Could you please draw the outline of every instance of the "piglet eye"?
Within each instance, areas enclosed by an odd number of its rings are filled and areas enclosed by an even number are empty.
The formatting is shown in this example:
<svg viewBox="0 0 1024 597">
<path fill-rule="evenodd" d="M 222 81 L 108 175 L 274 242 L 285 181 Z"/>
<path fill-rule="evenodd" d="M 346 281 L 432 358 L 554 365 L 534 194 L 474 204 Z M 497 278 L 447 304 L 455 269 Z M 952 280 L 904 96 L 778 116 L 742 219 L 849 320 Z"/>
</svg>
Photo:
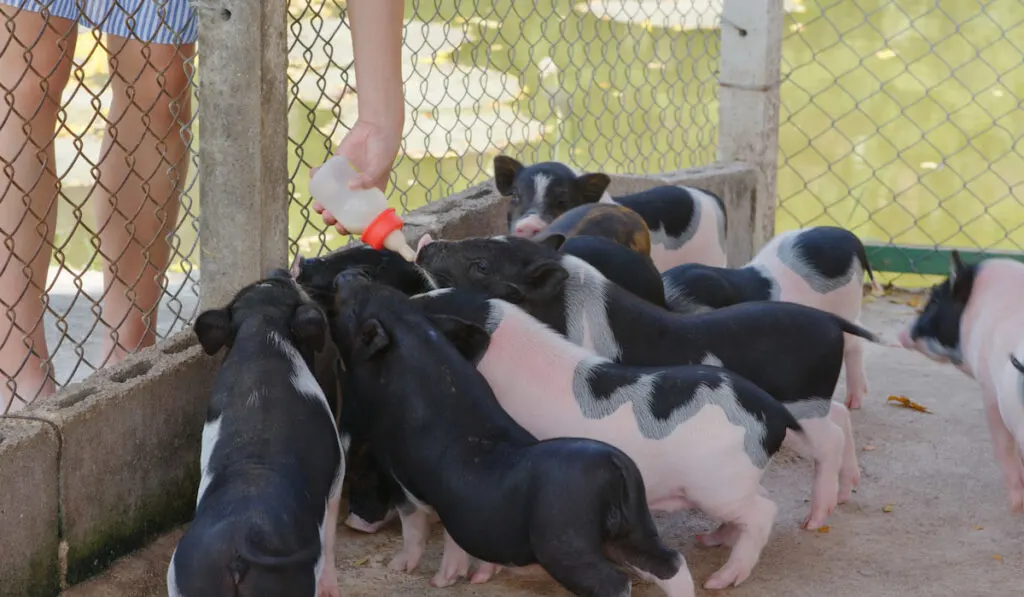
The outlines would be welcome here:
<svg viewBox="0 0 1024 597">
<path fill-rule="evenodd" d="M 481 260 L 471 262 L 470 267 L 473 272 L 478 275 L 485 276 L 490 274 L 490 268 L 488 262 Z"/>
</svg>

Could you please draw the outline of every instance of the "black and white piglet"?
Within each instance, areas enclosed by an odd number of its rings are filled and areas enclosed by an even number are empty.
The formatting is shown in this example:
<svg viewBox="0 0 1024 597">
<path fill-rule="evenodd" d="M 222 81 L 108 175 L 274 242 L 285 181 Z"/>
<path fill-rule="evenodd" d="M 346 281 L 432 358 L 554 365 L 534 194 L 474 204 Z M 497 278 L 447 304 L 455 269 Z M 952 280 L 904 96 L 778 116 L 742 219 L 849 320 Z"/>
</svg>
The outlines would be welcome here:
<svg viewBox="0 0 1024 597">
<path fill-rule="evenodd" d="M 421 247 L 416 261 L 447 286 L 471 288 L 515 304 L 579 345 L 589 348 L 597 354 L 623 364 L 646 366 L 717 364 L 752 381 L 788 407 L 806 431 L 809 447 L 793 434 L 787 436 L 798 450 L 813 457 L 816 469 L 811 511 L 804 524 L 809 528 L 821 527 L 838 502 L 846 501 L 860 478 L 847 408 L 831 400 L 842 365 L 845 332 L 878 341 L 872 333 L 840 317 L 803 305 L 781 302 L 746 303 L 692 316 L 680 315 L 651 305 L 604 278 L 594 267 L 572 256 L 559 254 L 542 245 L 523 239 L 511 237 L 432 242 Z"/>
<path fill-rule="evenodd" d="M 748 380 L 719 367 L 700 365 L 641 367 L 617 364 L 573 343 L 516 306 L 500 299 L 488 299 L 480 292 L 455 288 L 438 290 L 413 298 L 484 376 L 505 411 L 536 438 L 587 437 L 612 444 L 634 459 L 644 479 L 650 508 L 666 511 L 697 507 L 724 525 L 717 531 L 700 539 L 706 546 L 727 543 L 734 548 L 728 562 L 705 582 L 705 588 L 720 589 L 746 581 L 769 538 L 777 508 L 762 492 L 761 481 L 766 468 L 790 429 L 802 436 L 800 426 L 786 408 Z M 486 333 L 486 345 L 476 339 Z"/>
<path fill-rule="evenodd" d="M 423 269 L 405 260 L 399 254 L 386 249 L 378 250 L 364 245 L 353 245 L 318 257 L 307 258 L 297 254 L 291 265 L 291 276 L 328 312 L 333 308 L 335 279 L 343 271 L 357 271 L 380 283 L 394 287 L 409 295 L 419 294 L 437 287 Z M 348 503 L 349 512 L 344 523 L 348 527 L 366 533 L 376 533 L 395 516 L 394 499 L 402 494 L 389 475 L 380 471 L 374 456 L 367 448 L 365 439 L 361 434 L 363 412 L 354 403 L 342 403 L 339 421 L 341 436 L 348 441 L 350 457 L 347 463 Z M 339 371 L 338 380 L 343 387 L 350 382 L 343 371 Z"/>
<path fill-rule="evenodd" d="M 508 215 L 510 234 L 529 239 L 544 230 L 553 220 L 572 208 L 588 203 L 613 203 L 627 207 L 638 213 L 646 222 L 651 238 L 651 257 L 660 272 L 684 263 L 700 263 L 716 266 L 726 265 L 725 243 L 727 227 L 726 210 L 720 198 L 705 190 L 689 187 L 666 185 L 628 195 L 613 198 L 606 192 L 611 179 L 603 173 L 588 173 L 579 175 L 568 166 L 558 162 L 544 162 L 527 166 L 507 156 L 494 157 L 495 186 L 500 194 L 511 197 Z"/>
<path fill-rule="evenodd" d="M 432 580 L 436 586 L 448 585 L 468 573 L 469 555 L 494 565 L 523 566 L 539 563 L 555 580 L 577 595 L 617 597 L 630 594 L 630 580 L 618 566 L 627 566 L 651 577 L 672 597 L 693 596 L 693 582 L 682 555 L 662 545 L 648 507 L 641 474 L 632 460 L 618 449 L 591 439 L 568 438 L 537 441 L 502 409 L 484 378 L 410 301 L 396 289 L 370 282 L 358 273 L 340 276 L 331 331 L 354 382 L 348 399 L 363 402 L 372 410 L 371 444 L 386 471 L 390 471 L 406 495 L 399 507 L 403 531 L 403 547 L 389 567 L 411 571 L 418 566 L 428 534 L 428 510 L 435 510 L 447 531 L 441 568 Z"/>
<path fill-rule="evenodd" d="M 213 355 L 223 347 L 229 348 L 216 377 L 202 435 L 201 474 L 195 517 L 173 552 L 166 582 L 170 597 L 275 596 L 311 595 L 341 597 L 333 560 L 341 486 L 344 476 L 344 457 L 334 419 L 324 395 L 311 370 L 314 352 L 322 347 L 328 328 L 322 308 L 309 300 L 285 272 L 242 288 L 225 308 L 208 310 L 199 315 L 193 329 L 207 354 Z"/>
<path fill-rule="evenodd" d="M 875 289 L 878 289 L 863 245 L 858 237 L 846 229 L 830 226 L 819 226 L 784 232 L 776 236 L 744 267 L 735 269 L 711 267 L 699 264 L 687 264 L 675 267 L 662 274 L 666 297 L 670 309 L 679 313 L 691 314 L 745 302 L 771 300 L 799 303 L 829 312 L 854 322 L 859 321 L 863 296 L 863 280 L 866 272 Z M 852 335 L 846 337 L 845 356 L 847 383 L 846 407 L 860 408 L 862 398 L 868 390 L 863 361 L 863 349 L 860 339 Z"/>
<path fill-rule="evenodd" d="M 922 313 L 907 325 L 899 334 L 899 342 L 905 348 L 916 351 L 938 362 L 950 363 L 978 382 L 996 460 L 1003 475 L 1012 512 L 1024 514 L 1024 364 L 1024 309 L 1021 304 L 1024 293 L 1024 264 L 1010 258 L 989 258 L 974 264 L 963 263 L 958 251 L 953 250 L 949 277 L 933 287 Z"/>
<path fill-rule="evenodd" d="M 546 245 L 556 249 L 563 254 L 574 256 L 592 265 L 608 279 L 643 299 L 662 308 L 667 308 L 663 283 L 658 271 L 651 259 L 644 255 L 601 237 L 587 236 L 574 236 L 563 241 L 561 235 L 552 235 L 543 241 Z"/>
</svg>

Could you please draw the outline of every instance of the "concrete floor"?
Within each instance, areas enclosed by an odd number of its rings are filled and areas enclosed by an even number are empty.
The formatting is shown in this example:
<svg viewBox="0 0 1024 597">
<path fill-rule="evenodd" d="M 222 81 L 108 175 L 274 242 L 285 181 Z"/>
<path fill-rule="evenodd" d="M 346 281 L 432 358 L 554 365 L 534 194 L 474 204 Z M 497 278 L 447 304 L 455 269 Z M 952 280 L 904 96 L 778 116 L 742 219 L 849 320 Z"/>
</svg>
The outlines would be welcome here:
<svg viewBox="0 0 1024 597">
<path fill-rule="evenodd" d="M 864 480 L 852 500 L 831 517 L 829 533 L 803 531 L 797 528 L 806 511 L 811 479 L 810 463 L 781 452 L 766 475 L 765 484 L 780 510 L 772 537 L 750 579 L 740 587 L 719 593 L 731 597 L 822 597 L 826 592 L 845 597 L 942 597 L 956 595 L 1007 597 L 1020 594 L 1024 572 L 1024 516 L 1011 516 L 1000 472 L 995 464 L 975 384 L 960 373 L 900 349 L 868 345 L 866 359 L 871 393 L 862 410 L 854 413 L 854 431 Z M 569 594 L 543 575 L 517 576 L 504 572 L 487 585 L 472 586 L 463 582 L 446 590 L 434 589 L 427 583 L 439 563 L 442 540 L 436 531 L 420 569 L 411 575 L 389 572 L 385 565 L 401 543 L 397 522 L 374 537 L 341 530 L 336 558 L 344 596 L 492 595 L 498 597 Z M 65 591 L 65 597 L 155 597 L 165 595 L 164 580 L 169 556 L 183 528 L 162 537 L 148 548 L 118 562 L 106 574 Z M 710 528 L 704 519 L 687 513 L 657 516 L 666 543 L 681 548 L 699 585 L 727 559 L 726 550 L 695 547 L 693 534 Z M 866 304 L 863 323 L 893 341 L 901 324 L 914 315 L 905 298 L 885 297 Z M 933 409 L 932 415 L 886 404 L 888 395 L 905 395 Z M 655 586 L 636 581 L 633 594 L 643 597 L 661 595 Z M 697 595 L 715 595 L 698 587 Z"/>
</svg>

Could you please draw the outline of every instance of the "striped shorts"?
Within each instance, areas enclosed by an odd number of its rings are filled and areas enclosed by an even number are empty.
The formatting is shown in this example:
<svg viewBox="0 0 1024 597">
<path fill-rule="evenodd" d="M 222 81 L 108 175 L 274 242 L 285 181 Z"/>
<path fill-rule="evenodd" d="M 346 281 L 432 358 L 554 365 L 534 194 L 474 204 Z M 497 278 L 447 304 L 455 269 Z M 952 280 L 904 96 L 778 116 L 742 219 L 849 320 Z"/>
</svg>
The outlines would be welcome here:
<svg viewBox="0 0 1024 597">
<path fill-rule="evenodd" d="M 34 12 L 47 11 L 50 15 L 75 21 L 86 27 L 98 29 L 104 33 L 151 43 L 176 45 L 195 42 L 198 36 L 196 13 L 187 0 L 0 0 L 0 4 Z"/>
</svg>

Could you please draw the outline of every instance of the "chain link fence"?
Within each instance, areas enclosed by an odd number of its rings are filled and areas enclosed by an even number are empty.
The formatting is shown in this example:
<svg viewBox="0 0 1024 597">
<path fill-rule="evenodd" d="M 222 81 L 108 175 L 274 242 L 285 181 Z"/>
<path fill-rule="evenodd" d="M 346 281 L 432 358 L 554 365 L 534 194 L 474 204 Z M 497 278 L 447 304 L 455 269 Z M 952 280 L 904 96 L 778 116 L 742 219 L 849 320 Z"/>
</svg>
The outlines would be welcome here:
<svg viewBox="0 0 1024 597">
<path fill-rule="evenodd" d="M 197 209 L 194 90 L 196 16 L 186 0 L 0 0 L 0 167 L 0 414 L 15 410 L 181 328 L 194 317 L 198 294 Z"/>
<path fill-rule="evenodd" d="M 1024 151 L 1021 146 L 1024 131 L 1024 5 L 1018 0 L 803 0 L 792 4 L 784 35 L 777 230 L 826 224 L 848 227 L 864 239 L 884 246 L 869 251 L 873 261 L 893 268 L 884 278 L 901 286 L 919 286 L 935 280 L 919 274 L 939 274 L 949 263 L 935 252 L 938 247 L 1020 252 L 1024 244 Z"/>
<path fill-rule="evenodd" d="M 604 0 L 406 0 L 405 9 L 404 73 L 407 111 L 403 145 L 389 185 L 391 203 L 403 212 L 490 178 L 493 157 L 503 152 L 525 163 L 557 159 L 582 169 L 618 173 L 658 172 L 708 163 L 715 160 L 719 47 L 718 24 L 722 1 Z M 315 213 L 307 188 L 309 168 L 327 159 L 355 121 L 358 86 L 353 77 L 351 41 L 343 0 L 292 0 L 289 4 L 290 157 L 291 189 L 290 232 L 292 254 L 314 255 L 345 244 Z"/>
</svg>

